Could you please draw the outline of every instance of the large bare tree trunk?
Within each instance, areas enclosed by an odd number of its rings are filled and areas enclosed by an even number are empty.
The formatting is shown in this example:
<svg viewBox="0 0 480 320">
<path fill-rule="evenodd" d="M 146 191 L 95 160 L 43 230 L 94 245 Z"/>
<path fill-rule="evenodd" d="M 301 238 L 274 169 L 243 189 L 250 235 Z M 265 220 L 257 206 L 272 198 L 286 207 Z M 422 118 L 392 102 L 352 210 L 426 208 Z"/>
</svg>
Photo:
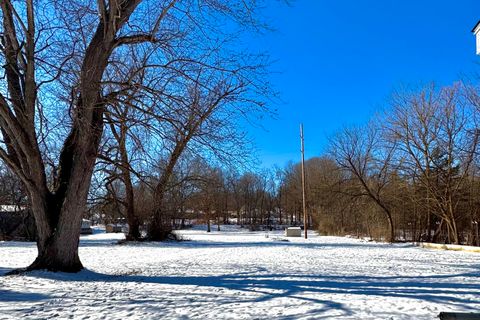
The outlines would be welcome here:
<svg viewBox="0 0 480 320">
<path fill-rule="evenodd" d="M 22 181 L 28 193 L 38 232 L 38 256 L 26 270 L 45 269 L 56 271 L 76 272 L 83 268 L 78 255 L 78 249 L 81 220 L 86 208 L 86 200 L 103 130 L 103 115 L 105 104 L 101 95 L 101 81 L 111 53 L 116 46 L 123 44 L 122 38 L 116 38 L 117 32 L 128 19 L 141 0 L 126 0 L 119 3 L 111 2 L 109 8 L 99 7 L 101 17 L 96 30 L 84 54 L 78 86 L 79 94 L 71 101 L 74 105 L 72 129 L 65 141 L 60 155 L 58 175 L 54 186 L 50 189 L 46 179 L 45 166 L 39 145 L 35 120 L 36 100 L 38 87 L 35 80 L 35 29 L 34 6 L 32 0 L 26 0 L 27 20 L 25 34 L 26 43 L 23 50 L 20 45 L 22 37 L 18 36 L 14 17 L 20 19 L 19 15 L 14 15 L 13 3 L 9 0 L 1 0 L 0 6 L 3 16 L 3 45 L 2 52 L 6 58 L 5 72 L 10 98 L 6 98 L 0 93 L 0 127 L 4 141 L 5 149 L 0 148 L 0 157 Z"/>
<path fill-rule="evenodd" d="M 71 163 L 63 162 L 63 170 L 69 170 L 68 180 L 62 181 L 66 184 L 57 188 L 56 193 L 50 193 L 47 188 L 41 193 L 37 190 L 29 190 L 32 200 L 32 209 L 35 216 L 39 238 L 37 246 L 39 254 L 35 260 L 27 269 L 46 269 L 54 271 L 76 272 L 83 268 L 78 255 L 78 249 L 81 221 L 86 208 L 86 201 L 96 157 L 96 153 L 101 135 L 101 122 L 99 121 L 95 130 L 90 131 L 90 136 L 83 139 L 83 147 L 77 147 L 82 151 L 73 153 Z M 65 148 L 62 155 L 66 156 L 73 149 Z"/>
</svg>

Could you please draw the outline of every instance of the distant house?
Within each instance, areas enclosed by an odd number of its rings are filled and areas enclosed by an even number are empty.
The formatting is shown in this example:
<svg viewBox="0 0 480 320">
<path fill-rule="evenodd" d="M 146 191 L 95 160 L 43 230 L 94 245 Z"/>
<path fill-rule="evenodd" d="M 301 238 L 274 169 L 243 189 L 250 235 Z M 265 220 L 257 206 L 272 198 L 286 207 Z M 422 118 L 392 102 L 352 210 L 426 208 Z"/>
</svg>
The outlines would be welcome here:
<svg viewBox="0 0 480 320">
<path fill-rule="evenodd" d="M 477 23 L 472 30 L 472 33 L 475 35 L 476 39 L 476 54 L 479 55 L 480 55 L 480 21 Z"/>
<path fill-rule="evenodd" d="M 35 241 L 37 233 L 33 215 L 29 209 L 23 206 L 13 205 L 0 205 L 0 241 L 13 240 Z"/>
<path fill-rule="evenodd" d="M 85 235 L 86 234 L 92 234 L 93 232 L 93 230 L 91 226 L 91 221 L 86 219 L 82 219 L 81 230 L 81 234 Z"/>
</svg>

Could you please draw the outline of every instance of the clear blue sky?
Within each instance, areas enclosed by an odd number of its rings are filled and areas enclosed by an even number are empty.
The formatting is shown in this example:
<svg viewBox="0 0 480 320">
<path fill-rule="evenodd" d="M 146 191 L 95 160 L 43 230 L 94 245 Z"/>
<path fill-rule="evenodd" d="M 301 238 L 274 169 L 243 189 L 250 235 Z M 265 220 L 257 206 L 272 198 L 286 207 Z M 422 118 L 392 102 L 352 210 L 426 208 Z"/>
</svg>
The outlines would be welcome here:
<svg viewBox="0 0 480 320">
<path fill-rule="evenodd" d="M 306 139 L 306 157 L 321 155 L 327 144 L 327 137 L 343 126 L 355 123 L 364 123 L 378 110 L 382 107 L 394 88 L 404 85 L 420 85 L 434 81 L 440 85 L 450 84 L 466 75 L 479 71 L 480 57 L 475 56 L 475 40 L 470 31 L 480 17 L 480 0 L 294 0 L 291 6 L 271 0 L 264 13 L 275 31 L 252 40 L 251 44 L 267 51 L 275 62 L 271 69 L 280 73 L 271 75 L 271 81 L 285 103 L 275 106 L 278 110 L 278 120 L 267 119 L 262 123 L 266 129 L 250 129 L 259 150 L 259 156 L 264 166 L 269 167 L 275 164 L 282 166 L 289 160 L 299 161 L 299 123 L 304 122 Z"/>
</svg>

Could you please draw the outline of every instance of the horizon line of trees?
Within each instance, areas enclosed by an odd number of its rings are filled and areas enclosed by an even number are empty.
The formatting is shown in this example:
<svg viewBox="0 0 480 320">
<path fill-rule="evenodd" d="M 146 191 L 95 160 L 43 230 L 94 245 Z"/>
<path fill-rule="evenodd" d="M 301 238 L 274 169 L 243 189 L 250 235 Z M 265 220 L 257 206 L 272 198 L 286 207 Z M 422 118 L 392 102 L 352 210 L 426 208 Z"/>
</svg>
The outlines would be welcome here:
<svg viewBox="0 0 480 320">
<path fill-rule="evenodd" d="M 326 154 L 306 160 L 308 224 L 322 234 L 363 236 L 388 241 L 422 241 L 459 244 L 479 245 L 480 176 L 478 120 L 480 101 L 476 88 L 460 83 L 450 87 L 436 88 L 433 84 L 418 91 L 397 92 L 393 95 L 388 108 L 365 125 L 344 128 L 330 138 L 330 144 Z M 282 226 L 303 224 L 300 163 L 289 162 L 285 167 L 241 172 L 219 160 L 200 154 L 201 147 L 186 149 L 178 159 L 165 183 L 161 210 L 163 222 L 168 232 L 184 226 L 194 220 L 207 225 L 207 231 L 211 231 L 211 224 L 237 224 L 253 230 L 278 228 Z M 126 220 L 131 227 L 132 211 L 136 224 L 137 240 L 148 235 L 150 224 L 158 209 L 156 188 L 164 176 L 168 160 L 161 160 L 139 174 L 132 165 L 126 170 L 103 155 L 97 165 L 90 193 L 87 216 L 105 223 Z M 2 168 L 3 187 L 0 195 L 4 199 L 14 199 L 24 205 L 28 202 L 26 196 L 7 168 Z M 132 177 L 129 188 L 124 181 L 125 171 Z M 136 199 L 129 208 L 129 199 Z"/>
<path fill-rule="evenodd" d="M 388 108 L 366 125 L 344 128 L 331 138 L 328 150 L 323 156 L 306 160 L 308 224 L 324 234 L 365 236 L 388 241 L 427 241 L 445 243 L 479 245 L 480 176 L 478 119 L 480 102 L 476 88 L 459 83 L 449 87 L 436 88 L 433 84 L 416 91 L 397 92 L 393 95 Z M 188 217 L 185 213 L 187 209 L 203 218 L 202 222 L 234 223 L 254 229 L 284 225 L 302 225 L 301 173 L 299 163 L 289 163 L 286 167 L 240 173 L 199 158 L 186 158 L 176 169 L 165 197 L 170 221 Z"/>
</svg>

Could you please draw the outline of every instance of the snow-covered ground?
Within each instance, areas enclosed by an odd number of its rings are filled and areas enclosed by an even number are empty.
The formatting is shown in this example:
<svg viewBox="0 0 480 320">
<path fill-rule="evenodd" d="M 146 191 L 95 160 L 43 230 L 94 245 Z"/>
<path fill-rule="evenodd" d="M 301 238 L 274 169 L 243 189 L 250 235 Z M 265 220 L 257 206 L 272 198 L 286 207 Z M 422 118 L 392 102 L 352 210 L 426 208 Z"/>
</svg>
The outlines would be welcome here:
<svg viewBox="0 0 480 320">
<path fill-rule="evenodd" d="M 281 233 L 270 233 L 268 239 L 263 232 L 250 232 L 230 227 L 227 231 L 208 233 L 199 229 L 180 232 L 183 237 L 192 241 L 119 245 L 114 244 L 122 235 L 96 234 L 81 238 L 80 254 L 86 270 L 76 274 L 36 272 L 20 276 L 0 277 L 0 319 L 216 319 L 435 319 L 440 311 L 480 312 L 480 253 L 433 250 L 416 247 L 409 244 L 382 244 L 347 238 L 311 236 L 307 241 L 302 238 L 289 238 L 289 242 L 277 241 Z M 27 266 L 35 257 L 36 251 L 33 243 L 0 242 L 0 275 L 14 268 Z"/>
</svg>

